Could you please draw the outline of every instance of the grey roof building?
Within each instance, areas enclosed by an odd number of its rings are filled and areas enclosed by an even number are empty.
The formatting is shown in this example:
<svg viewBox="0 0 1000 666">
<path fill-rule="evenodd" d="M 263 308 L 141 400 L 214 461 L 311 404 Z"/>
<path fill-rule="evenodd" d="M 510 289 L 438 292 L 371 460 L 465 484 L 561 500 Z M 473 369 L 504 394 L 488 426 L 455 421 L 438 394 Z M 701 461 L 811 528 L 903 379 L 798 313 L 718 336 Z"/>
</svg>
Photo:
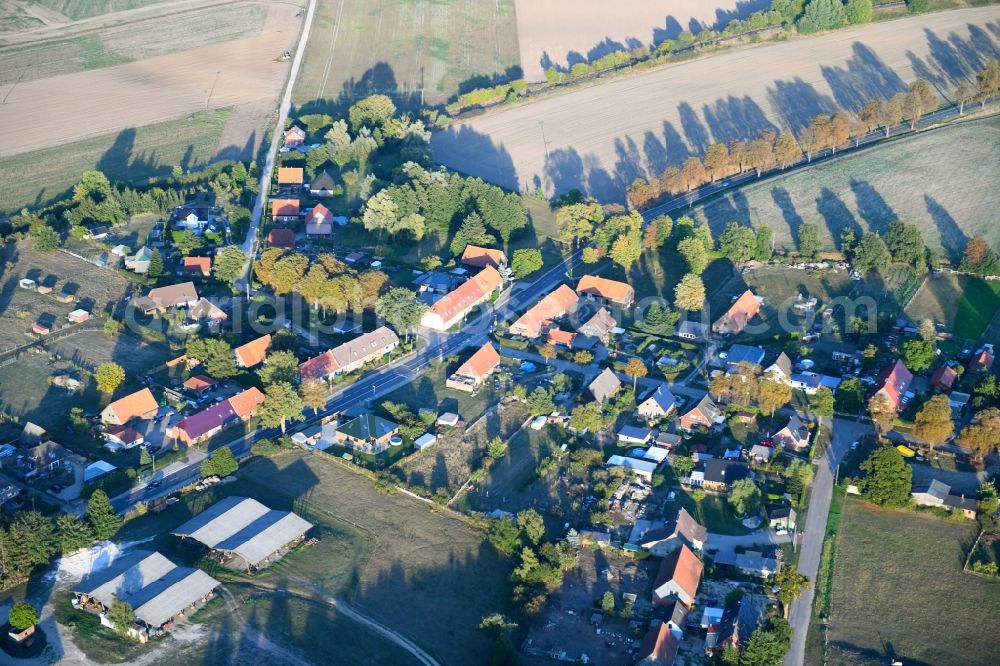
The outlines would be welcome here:
<svg viewBox="0 0 1000 666">
<path fill-rule="evenodd" d="M 133 608 L 137 620 L 154 630 L 205 600 L 220 583 L 199 569 L 178 566 L 158 552 L 140 550 L 131 552 L 116 559 L 107 568 L 84 579 L 73 591 L 86 602 L 95 601 L 106 611 L 115 599 L 129 603 Z"/>
<path fill-rule="evenodd" d="M 751 346 L 739 344 L 733 344 L 727 351 L 727 355 L 724 362 L 728 365 L 735 365 L 739 363 L 744 362 L 760 365 L 763 361 L 765 356 L 765 352 L 763 348 L 756 346 Z"/>
<path fill-rule="evenodd" d="M 706 339 L 709 330 L 707 326 L 697 322 L 687 320 L 680 323 L 677 330 L 677 336 L 686 339 Z"/>
<path fill-rule="evenodd" d="M 602 307 L 586 322 L 577 328 L 577 332 L 582 335 L 595 338 L 606 344 L 609 340 L 611 331 L 617 324 L 615 320 L 606 308 Z"/>
<path fill-rule="evenodd" d="M 174 535 L 194 539 L 211 550 L 221 552 L 227 558 L 222 562 L 232 568 L 244 569 L 261 568 L 282 555 L 289 545 L 299 540 L 314 525 L 291 512 L 272 510 L 254 499 L 234 496 L 223 499 L 175 530 Z"/>
<path fill-rule="evenodd" d="M 587 386 L 598 403 L 602 403 L 608 400 L 618 393 L 621 387 L 621 381 L 610 368 L 606 368 Z"/>
</svg>

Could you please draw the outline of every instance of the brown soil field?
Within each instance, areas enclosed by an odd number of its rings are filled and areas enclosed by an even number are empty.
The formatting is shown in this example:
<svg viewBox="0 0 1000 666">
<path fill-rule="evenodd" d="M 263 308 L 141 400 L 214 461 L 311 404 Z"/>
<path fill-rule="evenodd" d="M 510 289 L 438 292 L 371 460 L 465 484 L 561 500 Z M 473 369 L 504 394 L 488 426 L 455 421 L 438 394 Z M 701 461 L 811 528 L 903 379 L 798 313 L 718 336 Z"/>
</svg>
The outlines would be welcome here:
<svg viewBox="0 0 1000 666">
<path fill-rule="evenodd" d="M 199 110 L 238 106 L 267 99 L 276 100 L 290 65 L 277 59 L 283 51 L 294 49 L 300 18 L 296 16 L 300 5 L 272 5 L 262 32 L 257 35 L 126 64 L 25 82 L 8 91 L 6 103 L 0 106 L 0 155 L 23 153 L 88 137 L 183 116 Z M 248 138 L 262 128 L 247 127 L 244 135 Z M 47 109 L 40 115 L 37 109 Z"/>
<path fill-rule="evenodd" d="M 682 30 L 710 28 L 734 18 L 741 18 L 770 4 L 765 0 L 634 0 L 617 4 L 613 12 L 608 12 L 608 4 L 603 0 L 515 0 L 521 65 L 528 81 L 544 80 L 543 72 L 550 65 L 565 69 L 573 64 L 592 60 L 613 51 L 653 45 L 676 37 Z"/>
<path fill-rule="evenodd" d="M 865 25 L 821 35 L 708 56 L 694 61 L 645 71 L 484 114 L 434 134 L 431 141 L 437 158 L 449 167 L 519 191 L 540 187 L 549 194 L 580 188 L 605 201 L 624 201 L 624 190 L 635 178 L 661 172 L 667 166 L 683 162 L 691 153 L 701 154 L 708 143 L 756 136 L 762 129 L 798 129 L 814 116 L 841 107 L 857 109 L 869 98 L 891 96 L 917 77 L 930 80 L 942 93 L 948 93 L 990 58 L 1000 56 L 1000 6 L 942 12 Z"/>
</svg>

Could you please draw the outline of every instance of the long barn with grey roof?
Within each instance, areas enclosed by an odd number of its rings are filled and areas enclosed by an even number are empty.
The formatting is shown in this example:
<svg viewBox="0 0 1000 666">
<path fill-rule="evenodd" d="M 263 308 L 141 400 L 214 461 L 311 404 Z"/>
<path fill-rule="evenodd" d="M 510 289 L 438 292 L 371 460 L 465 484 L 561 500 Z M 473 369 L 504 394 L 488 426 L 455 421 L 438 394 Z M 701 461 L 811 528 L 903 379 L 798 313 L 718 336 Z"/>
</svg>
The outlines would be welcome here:
<svg viewBox="0 0 1000 666">
<path fill-rule="evenodd" d="M 84 579 L 74 590 L 81 607 L 104 615 L 116 598 L 132 606 L 137 623 L 133 629 L 140 633 L 149 630 L 153 631 L 194 611 L 210 598 L 213 590 L 221 584 L 200 569 L 178 566 L 158 552 L 140 550 L 130 552 L 117 558 L 106 568 Z"/>
<path fill-rule="evenodd" d="M 172 533 L 176 536 L 193 539 L 220 556 L 220 561 L 225 565 L 235 569 L 261 569 L 282 556 L 289 549 L 298 543 L 313 525 L 292 512 L 272 510 L 254 499 L 234 496 L 223 499 L 182 525 Z"/>
</svg>

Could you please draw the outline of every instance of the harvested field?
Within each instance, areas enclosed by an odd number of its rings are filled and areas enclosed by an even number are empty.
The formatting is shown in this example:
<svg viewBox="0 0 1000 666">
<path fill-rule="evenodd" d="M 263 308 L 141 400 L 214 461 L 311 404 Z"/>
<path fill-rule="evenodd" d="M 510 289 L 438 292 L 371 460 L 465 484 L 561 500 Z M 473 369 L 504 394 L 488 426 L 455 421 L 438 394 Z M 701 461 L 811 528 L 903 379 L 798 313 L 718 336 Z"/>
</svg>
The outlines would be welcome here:
<svg viewBox="0 0 1000 666">
<path fill-rule="evenodd" d="M 110 13 L 133 9 L 164 1 L 162 0 L 34 0 L 40 5 L 52 11 L 57 12 L 72 20 L 83 19 Z"/>
<path fill-rule="evenodd" d="M 894 94 L 919 75 L 947 92 L 1000 50 L 1000 6 L 937 13 L 846 29 L 819 36 L 734 51 L 615 79 L 484 114 L 435 133 L 431 141 L 438 159 L 448 166 L 519 191 L 540 187 L 551 194 L 579 188 L 604 201 L 623 201 L 625 188 L 637 177 L 661 172 L 666 166 L 680 163 L 692 153 L 701 153 L 709 142 L 755 137 L 762 129 L 798 129 L 812 117 L 840 106 L 856 110 L 869 98 Z"/>
<path fill-rule="evenodd" d="M 708 223 L 717 235 L 732 221 L 755 225 L 766 223 L 773 229 L 776 246 L 795 248 L 798 227 L 804 223 L 818 224 L 825 247 L 834 249 L 844 228 L 853 229 L 858 238 L 867 230 L 884 232 L 892 220 L 899 219 L 919 225 L 929 246 L 957 263 L 969 237 L 982 234 L 995 247 L 1000 247 L 1000 230 L 993 213 L 1000 205 L 1000 191 L 993 185 L 1000 160 L 1000 118 L 993 118 L 938 130 L 738 190 L 699 209 L 696 217 Z"/>
<path fill-rule="evenodd" d="M 906 314 L 914 321 L 929 318 L 940 324 L 960 338 L 975 340 L 982 336 L 1000 308 L 1000 283 L 987 281 L 969 276 L 949 274 L 928 278 L 906 307 Z"/>
<path fill-rule="evenodd" d="M 39 206 L 69 195 L 85 170 L 99 168 L 113 181 L 145 183 L 150 177 L 169 177 L 174 165 L 180 165 L 187 171 L 207 164 L 214 159 L 230 157 L 229 149 L 243 148 L 243 144 L 222 148 L 222 137 L 239 135 L 230 119 L 240 114 L 228 108 L 207 112 L 198 112 L 188 117 L 119 131 L 36 151 L 0 158 L 0 213 L 10 213 L 26 206 Z M 248 125 L 242 128 L 242 142 L 248 141 L 255 133 Z M 32 173 L 32 178 L 21 177 L 25 173 Z M 243 122 L 257 122 L 245 118 Z"/>
<path fill-rule="evenodd" d="M 486 453 L 489 440 L 496 436 L 507 439 L 522 425 L 529 415 L 527 407 L 519 401 L 492 406 L 475 424 L 471 422 L 464 432 L 458 429 L 447 429 L 433 446 L 423 451 L 415 453 L 393 467 L 390 471 L 416 491 L 429 495 L 441 492 L 444 499 L 450 499 L 468 479 L 471 473 L 481 465 Z"/>
<path fill-rule="evenodd" d="M 428 103 L 442 103 L 458 91 L 473 88 L 466 82 L 504 76 L 508 69 L 518 65 L 518 39 L 513 0 L 475 3 L 458 0 L 377 0 L 319 0 L 317 13 L 293 96 L 294 103 L 310 108 L 314 102 L 321 109 L 326 101 L 338 102 L 343 96 L 349 101 L 375 93 L 394 94 L 398 102 L 419 104 L 421 87 Z"/>
<path fill-rule="evenodd" d="M 400 493 L 381 494 L 371 480 L 345 467 L 338 461 L 291 454 L 274 460 L 274 466 L 250 465 L 242 475 L 292 497 L 301 497 L 322 511 L 358 527 L 374 539 L 373 556 L 357 571 L 353 595 L 348 599 L 359 609 L 430 651 L 443 664 L 487 663 L 488 638 L 476 628 L 483 614 L 508 611 L 510 566 L 483 542 L 482 534 L 456 517 L 442 514 L 431 506 Z M 430 612 L 413 612 L 421 608 L 434 610 Z"/>
<path fill-rule="evenodd" d="M 673 39 L 682 31 L 717 27 L 734 18 L 741 18 L 769 5 L 769 0 L 714 0 L 635 0 L 615 6 L 615 12 L 607 12 L 608 4 L 600 0 L 515 0 L 521 65 L 528 81 L 544 80 L 543 72 L 547 67 L 554 66 L 565 69 L 579 62 L 588 62 L 608 53 L 643 46 L 654 46 L 667 39 Z"/>
<path fill-rule="evenodd" d="M 20 83 L 9 93 L 5 104 L 0 107 L 0 154 L 11 155 L 76 141 L 88 137 L 173 119 L 201 110 L 223 108 L 265 99 L 275 99 L 288 73 L 289 63 L 278 60 L 282 52 L 294 48 L 300 18 L 295 15 L 299 5 L 276 5 L 261 34 L 125 64 Z M 248 127 L 245 134 L 248 138 L 261 128 Z M 36 114 L 39 108 L 48 109 L 44 115 Z M 30 124 L 32 132 L 21 131 Z"/>
<path fill-rule="evenodd" d="M 992 664 L 997 660 L 992 634 L 981 628 L 1000 625 L 1000 585 L 961 572 L 967 550 L 976 538 L 974 523 L 956 523 L 907 511 L 879 510 L 857 500 L 847 501 L 837 541 L 830 614 L 828 664 L 884 664 L 888 645 L 895 657 L 906 663 L 970 666 Z M 948 618 L 948 631 L 927 631 L 939 618 Z"/>
<path fill-rule="evenodd" d="M 77 308 L 83 308 L 98 316 L 109 304 L 118 302 L 128 289 L 129 283 L 112 270 L 99 267 L 62 252 L 38 253 L 31 248 L 30 241 L 23 241 L 17 244 L 5 246 L 0 253 L 0 260 L 13 262 L 5 272 L 0 290 L 0 336 L 4 340 L 0 351 L 20 345 L 36 338 L 29 331 L 35 322 L 43 319 L 51 322 L 53 331 L 59 330 L 67 322 L 66 315 Z M 53 287 L 50 295 L 18 287 L 22 278 L 34 279 L 38 285 Z M 77 295 L 78 303 L 60 303 L 55 298 L 64 288 Z"/>
</svg>

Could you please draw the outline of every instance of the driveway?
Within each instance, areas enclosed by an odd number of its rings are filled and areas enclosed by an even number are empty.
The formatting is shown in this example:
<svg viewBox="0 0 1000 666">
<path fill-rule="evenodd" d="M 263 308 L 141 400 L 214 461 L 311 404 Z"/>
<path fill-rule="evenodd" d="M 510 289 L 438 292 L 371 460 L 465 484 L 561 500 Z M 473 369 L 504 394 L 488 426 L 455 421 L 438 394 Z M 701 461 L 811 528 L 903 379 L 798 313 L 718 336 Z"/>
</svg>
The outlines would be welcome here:
<svg viewBox="0 0 1000 666">
<path fill-rule="evenodd" d="M 788 533 L 780 535 L 769 529 L 760 529 L 745 535 L 728 535 L 709 533 L 705 550 L 734 551 L 738 547 L 746 548 L 756 546 L 772 546 L 791 542 L 791 537 Z"/>
<path fill-rule="evenodd" d="M 805 647 L 814 596 L 814 586 L 823 545 L 836 470 L 852 442 L 872 430 L 869 425 L 851 420 L 834 418 L 832 428 L 832 444 L 817 462 L 818 466 L 812 488 L 809 509 L 803 533 L 798 562 L 798 571 L 809 578 L 811 584 L 797 601 L 792 603 L 789 616 L 789 621 L 793 630 L 791 648 L 784 661 L 785 666 L 802 666 L 804 662 Z"/>
</svg>

